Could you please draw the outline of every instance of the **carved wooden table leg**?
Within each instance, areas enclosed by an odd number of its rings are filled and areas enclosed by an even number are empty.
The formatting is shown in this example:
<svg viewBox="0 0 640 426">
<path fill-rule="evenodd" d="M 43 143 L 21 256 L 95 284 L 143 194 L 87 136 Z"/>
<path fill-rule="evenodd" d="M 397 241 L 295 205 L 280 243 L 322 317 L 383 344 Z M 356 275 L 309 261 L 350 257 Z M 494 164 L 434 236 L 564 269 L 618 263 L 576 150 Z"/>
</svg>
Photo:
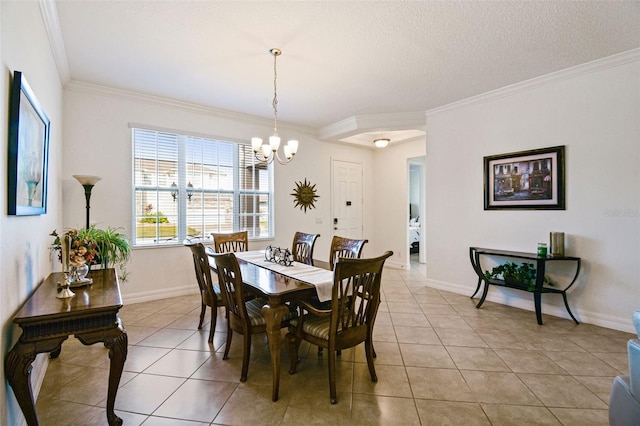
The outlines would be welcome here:
<svg viewBox="0 0 640 426">
<path fill-rule="evenodd" d="M 58 337 L 58 338 L 28 343 L 24 343 L 19 340 L 9 352 L 5 360 L 5 375 L 9 384 L 12 388 L 24 416 L 29 426 L 35 426 L 39 425 L 34 403 L 30 377 L 32 369 L 32 363 L 38 353 L 49 352 L 59 349 L 62 343 L 68 337 Z"/>
<path fill-rule="evenodd" d="M 76 336 L 83 344 L 90 345 L 99 342 L 104 342 L 104 346 L 109 349 L 110 367 L 106 411 L 107 418 L 109 426 L 119 426 L 123 424 L 123 420 L 116 415 L 114 411 L 116 395 L 126 359 L 128 350 L 128 337 L 120 319 L 118 317 L 117 327 L 107 330 L 78 334 Z"/>
<path fill-rule="evenodd" d="M 268 304 L 262 307 L 262 310 L 266 324 L 266 329 L 270 352 L 273 376 L 272 401 L 278 401 L 280 370 L 280 354 L 281 336 L 280 332 L 282 319 L 288 312 L 288 308 L 281 304 L 272 306 Z"/>
</svg>

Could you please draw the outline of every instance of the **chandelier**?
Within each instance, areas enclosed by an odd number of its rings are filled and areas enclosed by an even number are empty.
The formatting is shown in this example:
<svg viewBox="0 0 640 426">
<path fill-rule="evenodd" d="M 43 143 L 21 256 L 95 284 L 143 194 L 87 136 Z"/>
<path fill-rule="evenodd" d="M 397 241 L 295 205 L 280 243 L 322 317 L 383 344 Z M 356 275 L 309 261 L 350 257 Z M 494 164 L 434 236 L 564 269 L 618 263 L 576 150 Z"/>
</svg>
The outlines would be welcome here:
<svg viewBox="0 0 640 426">
<path fill-rule="evenodd" d="M 289 140 L 283 148 L 285 159 L 283 160 L 278 153 L 281 140 L 278 133 L 277 122 L 277 70 L 276 63 L 277 57 L 281 55 L 282 51 L 277 48 L 272 48 L 269 52 L 274 58 L 274 95 L 272 105 L 274 112 L 274 134 L 269 137 L 269 144 L 263 144 L 262 138 L 254 137 L 251 140 L 252 148 L 256 158 L 259 162 L 272 163 L 275 159 L 281 164 L 286 164 L 291 161 L 297 152 L 298 148 L 298 140 Z"/>
</svg>

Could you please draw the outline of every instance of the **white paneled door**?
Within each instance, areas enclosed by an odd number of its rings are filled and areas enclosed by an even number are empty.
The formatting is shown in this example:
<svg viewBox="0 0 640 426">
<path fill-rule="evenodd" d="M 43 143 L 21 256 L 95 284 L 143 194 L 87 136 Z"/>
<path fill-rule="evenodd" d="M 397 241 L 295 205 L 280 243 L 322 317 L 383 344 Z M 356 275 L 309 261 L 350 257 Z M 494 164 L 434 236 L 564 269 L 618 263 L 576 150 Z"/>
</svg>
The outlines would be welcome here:
<svg viewBox="0 0 640 426">
<path fill-rule="evenodd" d="M 363 225 L 362 168 L 362 163 L 345 162 L 337 160 L 332 160 L 332 183 L 333 235 L 357 239 L 362 239 Z"/>
</svg>

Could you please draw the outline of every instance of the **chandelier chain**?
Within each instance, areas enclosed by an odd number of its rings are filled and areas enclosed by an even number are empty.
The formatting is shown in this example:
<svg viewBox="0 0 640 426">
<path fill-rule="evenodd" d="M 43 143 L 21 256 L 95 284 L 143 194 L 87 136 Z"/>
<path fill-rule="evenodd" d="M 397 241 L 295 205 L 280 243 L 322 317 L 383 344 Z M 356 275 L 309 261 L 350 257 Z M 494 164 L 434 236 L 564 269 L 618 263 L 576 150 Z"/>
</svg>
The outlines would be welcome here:
<svg viewBox="0 0 640 426">
<path fill-rule="evenodd" d="M 278 54 L 274 54 L 274 95 L 272 104 L 274 111 L 274 131 L 276 136 L 278 135 L 277 124 L 277 116 L 278 112 L 277 107 L 278 102 L 277 97 L 277 68 L 276 63 Z"/>
</svg>

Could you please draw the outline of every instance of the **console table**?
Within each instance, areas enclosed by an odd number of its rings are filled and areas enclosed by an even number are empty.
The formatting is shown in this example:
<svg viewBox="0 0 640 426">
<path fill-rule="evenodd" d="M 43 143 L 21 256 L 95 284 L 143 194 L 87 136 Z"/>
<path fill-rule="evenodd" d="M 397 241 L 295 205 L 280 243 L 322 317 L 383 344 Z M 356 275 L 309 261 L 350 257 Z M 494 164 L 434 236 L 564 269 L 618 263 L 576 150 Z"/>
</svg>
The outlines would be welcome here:
<svg viewBox="0 0 640 426">
<path fill-rule="evenodd" d="M 480 308 L 485 301 L 490 285 L 496 285 L 531 292 L 533 293 L 537 322 L 542 326 L 541 301 L 541 295 L 545 293 L 550 293 L 561 294 L 566 308 L 569 314 L 576 324 L 579 323 L 570 310 L 567 299 L 566 292 L 575 282 L 580 271 L 581 263 L 581 259 L 577 257 L 565 256 L 557 257 L 546 256 L 540 257 L 535 253 L 520 252 L 476 247 L 470 247 L 469 252 L 471 264 L 478 277 L 478 283 L 475 291 L 471 297 L 472 298 L 477 294 L 483 281 L 485 284 L 481 298 L 475 308 Z M 535 264 L 536 270 L 536 278 L 535 287 L 530 290 L 526 286 L 519 284 L 508 283 L 500 279 L 487 279 L 484 274 L 484 270 L 481 264 L 481 260 L 482 256 L 488 256 L 506 258 L 515 258 L 523 260 L 528 260 Z M 563 288 L 550 287 L 544 285 L 544 279 L 547 262 L 571 262 L 575 264 L 575 274 L 569 285 Z"/>
<path fill-rule="evenodd" d="M 22 328 L 22 334 L 5 359 L 5 375 L 16 396 L 22 411 L 29 426 L 37 426 L 38 422 L 30 381 L 31 365 L 38 353 L 49 353 L 52 359 L 60 354 L 62 343 L 72 334 L 86 346 L 102 341 L 109 350 L 110 368 L 106 408 L 107 421 L 110 426 L 121 425 L 122 421 L 114 412 L 114 405 L 117 391 L 127 354 L 128 338 L 118 314 L 122 304 L 118 279 L 114 269 L 92 270 L 89 275 L 94 282 L 87 286 L 73 289 L 75 297 L 64 299 L 57 299 L 58 283 L 64 280 L 64 273 L 53 273 L 40 285 L 17 314 L 13 321 Z"/>
</svg>

